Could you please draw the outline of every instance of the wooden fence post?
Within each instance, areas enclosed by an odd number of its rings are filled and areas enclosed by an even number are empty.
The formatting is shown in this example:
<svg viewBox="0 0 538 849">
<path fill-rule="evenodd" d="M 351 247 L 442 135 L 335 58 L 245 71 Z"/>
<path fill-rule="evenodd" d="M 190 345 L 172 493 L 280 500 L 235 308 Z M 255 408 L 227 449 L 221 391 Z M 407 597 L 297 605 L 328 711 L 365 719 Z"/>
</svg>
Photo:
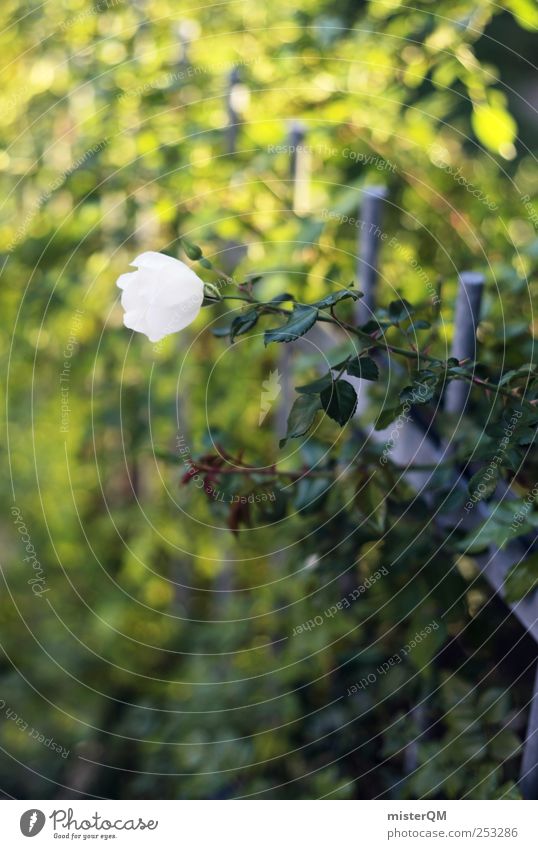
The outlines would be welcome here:
<svg viewBox="0 0 538 849">
<path fill-rule="evenodd" d="M 233 67 L 229 75 L 229 79 L 227 97 L 227 110 L 228 118 L 227 141 L 227 148 L 229 153 L 234 153 L 236 149 L 238 130 L 239 115 L 237 111 L 234 95 L 235 87 L 240 84 L 239 68 Z"/>
<path fill-rule="evenodd" d="M 478 326 L 481 302 L 484 284 L 484 278 L 482 274 L 467 271 L 460 274 L 459 285 L 456 303 L 453 341 L 451 355 L 459 360 L 468 359 L 475 359 L 476 351 L 476 330 Z M 459 380 L 450 382 L 446 390 L 445 397 L 445 410 L 454 415 L 462 415 L 466 407 L 471 385 Z"/>
<path fill-rule="evenodd" d="M 358 237 L 358 251 L 357 264 L 358 288 L 363 294 L 357 305 L 357 318 L 359 324 L 364 324 L 370 319 L 375 308 L 375 293 L 378 274 L 378 265 L 381 229 L 384 201 L 387 196 L 386 187 L 377 185 L 365 188 L 363 194 L 360 210 L 361 227 Z"/>
<path fill-rule="evenodd" d="M 290 175 L 292 183 L 292 208 L 294 213 L 300 216 L 306 214 L 310 207 L 310 151 L 305 144 L 306 132 L 304 124 L 296 119 L 289 124 L 288 145 L 290 156 Z"/>
<path fill-rule="evenodd" d="M 248 105 L 249 99 L 249 90 L 245 84 L 241 82 L 241 73 L 239 67 L 235 66 L 230 72 L 229 77 L 227 96 L 227 111 L 228 117 L 227 140 L 228 153 L 235 153 L 237 145 L 237 140 L 240 126 L 242 122 L 242 117 Z"/>
<path fill-rule="evenodd" d="M 287 147 L 289 154 L 289 172 L 291 182 L 289 196 L 289 202 L 292 210 L 297 214 L 297 204 L 301 205 L 309 195 L 309 173 L 304 160 L 306 149 L 305 145 L 306 131 L 304 124 L 297 120 L 293 120 L 289 126 L 287 138 Z M 278 371 L 281 388 L 280 400 L 276 414 L 276 426 L 279 437 L 285 436 L 287 428 L 287 417 L 293 401 L 292 380 L 292 357 L 291 346 L 281 345 L 278 360 Z"/>
</svg>

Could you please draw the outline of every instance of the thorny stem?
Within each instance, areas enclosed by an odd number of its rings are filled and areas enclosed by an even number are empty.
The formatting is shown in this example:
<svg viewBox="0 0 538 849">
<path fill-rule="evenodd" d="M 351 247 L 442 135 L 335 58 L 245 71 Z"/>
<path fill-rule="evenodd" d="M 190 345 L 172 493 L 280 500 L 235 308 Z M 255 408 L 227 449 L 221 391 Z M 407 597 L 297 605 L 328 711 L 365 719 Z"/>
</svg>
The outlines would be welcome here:
<svg viewBox="0 0 538 849">
<path fill-rule="evenodd" d="M 194 459 L 192 462 L 193 471 L 213 473 L 216 475 L 233 475 L 237 474 L 242 475 L 247 475 L 251 474 L 275 477 L 287 477 L 293 480 L 297 480 L 306 475 L 314 477 L 329 477 L 331 473 L 319 471 L 305 470 L 298 472 L 285 471 L 277 470 L 275 465 L 274 467 L 257 469 L 256 467 L 244 466 L 220 467 L 198 462 Z"/>
<path fill-rule="evenodd" d="M 274 477 L 286 477 L 296 481 L 306 476 L 311 477 L 329 478 L 334 476 L 331 470 L 318 471 L 307 469 L 303 469 L 297 472 L 278 470 L 275 465 L 268 468 L 263 468 L 259 469 L 255 467 L 245 466 L 221 467 L 192 460 L 192 469 L 195 474 L 200 472 L 213 473 L 218 476 L 222 474 L 227 475 L 260 475 Z M 444 466 L 453 465 L 453 462 L 449 463 L 441 462 L 437 464 L 422 464 L 401 466 L 396 464 L 392 464 L 392 468 L 396 471 L 406 470 L 407 471 L 433 471 Z"/>
<path fill-rule="evenodd" d="M 439 364 L 443 361 L 438 358 L 419 351 L 406 349 L 401 347 L 386 343 L 379 339 L 375 339 L 368 333 L 335 317 L 319 312 L 317 320 L 333 324 L 347 331 L 368 342 L 368 347 L 381 349 L 390 354 L 402 356 L 415 361 L 419 365 L 421 360 L 427 362 Z M 522 404 L 527 404 L 533 407 L 538 405 L 538 399 L 531 401 L 527 401 L 521 398 L 517 393 L 496 384 L 491 384 L 473 375 L 459 375 L 460 378 L 479 386 L 486 391 L 495 393 Z M 263 303 L 249 297 L 237 295 L 221 296 L 221 300 L 241 300 L 267 309 L 271 312 L 289 316 L 292 311 L 277 306 L 269 302 Z"/>
</svg>

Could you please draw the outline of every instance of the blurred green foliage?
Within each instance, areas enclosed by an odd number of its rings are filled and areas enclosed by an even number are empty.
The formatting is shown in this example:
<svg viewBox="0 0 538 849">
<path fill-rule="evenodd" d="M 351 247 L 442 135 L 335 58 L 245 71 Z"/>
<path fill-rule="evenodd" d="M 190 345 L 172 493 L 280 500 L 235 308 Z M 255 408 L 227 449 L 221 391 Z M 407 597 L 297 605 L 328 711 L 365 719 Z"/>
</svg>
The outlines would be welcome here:
<svg viewBox="0 0 538 849">
<path fill-rule="evenodd" d="M 260 387 L 279 363 L 256 334 L 226 345 L 209 330 L 226 322 L 226 310 L 203 311 L 194 327 L 155 346 L 125 330 L 114 281 L 138 252 L 157 249 L 182 258 L 181 236 L 202 245 L 209 259 L 240 281 L 255 271 L 264 275 L 257 291 L 267 299 L 284 289 L 311 301 L 356 277 L 357 231 L 326 212 L 356 217 L 364 186 L 381 182 L 389 190 L 385 228 L 398 247 L 381 245 L 381 300 L 386 305 L 397 294 L 428 305 L 425 278 L 441 295 L 440 345 L 451 341 L 456 272 L 468 266 L 485 271 L 489 283 L 480 334 L 484 362 L 503 371 L 533 358 L 537 246 L 532 109 L 526 102 L 537 7 L 529 0 L 420 3 L 413 9 L 398 2 L 305 2 L 191 4 L 185 17 L 172 1 L 35 4 L 7 0 L 2 4 L 0 122 L 2 305 L 8 424 L 4 439 L 10 468 L 2 483 L 2 698 L 0 788 L 19 799 L 92 795 L 115 798 L 348 797 L 493 797 L 513 794 L 534 646 L 476 575 L 471 559 L 439 557 L 436 534 L 420 535 L 425 507 L 404 492 L 392 500 L 376 487 L 332 493 L 323 525 L 299 505 L 297 517 L 281 521 L 276 500 L 264 527 L 228 532 L 229 506 L 182 482 L 185 467 L 163 462 L 153 450 L 176 451 L 179 433 L 194 456 L 221 444 L 250 463 L 296 462 L 279 450 L 274 411 L 258 426 Z M 293 119 L 304 122 L 311 173 L 309 193 L 294 212 L 286 134 Z M 346 693 L 434 620 L 441 628 L 399 664 L 353 695 Z M 338 614 L 299 635 L 292 632 L 335 604 L 384 564 L 390 573 Z M 239 68 L 243 109 L 235 153 L 230 153 L 226 99 L 230 69 Z M 10 510 L 19 508 L 46 580 L 47 592 L 38 597 L 28 584 L 32 571 Z M 70 752 L 65 759 L 5 716 L 6 708 Z M 519 482 L 522 496 L 535 482 L 532 466 Z M 307 375 L 312 362 L 302 353 L 293 366 Z M 487 407 L 475 400 L 477 429 Z M 319 444 L 338 438 L 326 426 Z M 380 540 L 388 521 L 397 530 Z"/>
</svg>

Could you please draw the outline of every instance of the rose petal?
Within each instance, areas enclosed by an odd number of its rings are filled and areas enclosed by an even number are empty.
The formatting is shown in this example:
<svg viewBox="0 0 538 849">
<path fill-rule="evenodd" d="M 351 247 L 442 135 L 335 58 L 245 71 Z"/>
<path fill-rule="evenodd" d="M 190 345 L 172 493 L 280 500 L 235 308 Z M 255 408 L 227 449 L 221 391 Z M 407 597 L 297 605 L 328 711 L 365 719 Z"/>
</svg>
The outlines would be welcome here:
<svg viewBox="0 0 538 849">
<path fill-rule="evenodd" d="M 142 309 L 135 310 L 131 310 L 124 313 L 124 326 L 134 331 L 143 333 L 147 336 L 147 324 L 146 315 L 147 311 Z"/>
<path fill-rule="evenodd" d="M 116 284 L 120 289 L 124 289 L 128 286 L 132 279 L 137 276 L 137 272 L 130 272 L 122 274 L 117 280 Z"/>
<path fill-rule="evenodd" d="M 158 341 L 168 335 L 178 331 L 189 325 L 196 317 L 199 311 L 199 305 L 182 305 L 171 308 L 164 308 L 155 306 L 148 309 L 146 316 L 148 338 L 152 341 Z"/>
<path fill-rule="evenodd" d="M 130 275 L 132 278 L 124 289 L 121 298 L 122 307 L 126 310 L 131 310 L 147 308 L 153 300 L 153 291 L 155 288 L 155 282 L 154 275 L 156 274 L 145 270 L 134 272 Z"/>
<path fill-rule="evenodd" d="M 132 266 L 149 269 L 154 271 L 158 271 L 166 268 L 171 270 L 179 265 L 189 268 L 179 260 L 161 253 L 153 251 L 147 251 L 137 256 L 130 264 Z"/>
<path fill-rule="evenodd" d="M 187 299 L 196 302 L 200 305 L 203 301 L 204 291 L 203 283 L 200 279 L 192 270 L 185 266 L 178 275 L 177 271 L 173 274 L 166 269 L 165 272 L 160 274 L 158 280 L 154 282 L 154 287 L 151 298 L 152 303 L 156 305 L 171 306 L 178 304 Z"/>
</svg>

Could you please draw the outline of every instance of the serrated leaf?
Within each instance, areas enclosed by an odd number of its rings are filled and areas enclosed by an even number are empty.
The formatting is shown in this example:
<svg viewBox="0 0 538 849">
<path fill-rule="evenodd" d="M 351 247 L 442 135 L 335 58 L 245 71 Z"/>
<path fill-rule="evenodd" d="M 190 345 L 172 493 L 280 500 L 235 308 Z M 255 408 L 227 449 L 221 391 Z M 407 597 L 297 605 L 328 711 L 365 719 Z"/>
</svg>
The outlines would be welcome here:
<svg viewBox="0 0 538 849">
<path fill-rule="evenodd" d="M 493 737 L 488 747 L 491 756 L 497 761 L 503 762 L 517 755 L 521 749 L 521 742 L 514 732 L 504 729 Z"/>
<path fill-rule="evenodd" d="M 391 323 L 380 319 L 372 319 L 362 325 L 360 329 L 367 334 L 371 334 L 375 332 L 378 332 L 383 329 L 391 326 Z"/>
<path fill-rule="evenodd" d="M 496 688 L 492 687 L 483 692 L 478 699 L 477 706 L 478 710 L 478 714 L 482 715 L 482 721 L 489 724 L 499 724 L 503 722 L 508 713 L 509 707 L 509 698 L 507 692 L 501 688 Z"/>
<path fill-rule="evenodd" d="M 329 371 L 326 375 L 307 384 L 296 387 L 296 391 L 301 394 L 318 394 L 328 387 L 330 387 L 333 382 L 332 374 Z"/>
<path fill-rule="evenodd" d="M 329 416 L 335 421 L 342 426 L 346 424 L 353 415 L 357 405 L 357 394 L 353 386 L 348 382 L 344 380 L 337 380 L 333 384 L 322 391 L 320 395 L 321 404 Z"/>
<path fill-rule="evenodd" d="M 410 660 L 420 672 L 426 669 L 445 641 L 447 636 L 446 628 L 441 621 L 438 628 L 431 630 L 422 641 L 418 642 L 410 654 Z M 414 634 L 410 634 L 409 639 L 413 638 Z"/>
<path fill-rule="evenodd" d="M 357 300 L 363 296 L 362 293 L 355 290 L 344 289 L 331 293 L 320 300 L 311 305 L 319 309 L 323 309 L 334 305 L 342 300 L 352 298 L 353 300 Z"/>
<path fill-rule="evenodd" d="M 497 466 L 488 471 L 488 467 L 483 467 L 473 475 L 468 484 L 468 493 L 475 496 L 475 500 L 479 501 L 492 496 L 496 489 L 499 479 L 499 471 Z"/>
<path fill-rule="evenodd" d="M 408 301 L 404 299 L 399 299 L 401 300 L 391 302 L 388 307 L 388 314 L 392 322 L 397 323 L 404 320 L 409 320 L 414 312 L 414 309 Z"/>
<path fill-rule="evenodd" d="M 256 310 L 248 310 L 248 311 L 237 316 L 233 320 L 230 329 L 230 341 L 233 343 L 236 336 L 239 336 L 247 332 L 257 323 L 259 315 Z"/>
<path fill-rule="evenodd" d="M 305 394 L 299 396 L 295 401 L 290 412 L 287 423 L 287 433 L 285 438 L 281 439 L 279 444 L 281 448 L 285 445 L 288 439 L 297 438 L 305 434 L 311 427 L 315 418 L 316 414 L 321 408 L 320 398 L 316 395 L 309 395 Z"/>
<path fill-rule="evenodd" d="M 288 301 L 294 301 L 295 299 L 293 295 L 288 293 L 281 293 L 271 299 L 270 303 L 276 304 Z"/>
<path fill-rule="evenodd" d="M 473 129 L 479 141 L 489 149 L 502 154 L 503 148 L 513 143 L 517 135 L 517 125 L 511 114 L 499 103 L 489 104 L 485 103 L 474 106 L 471 118 Z"/>
<path fill-rule="evenodd" d="M 374 381 L 378 380 L 379 376 L 379 369 L 375 361 L 371 358 L 367 356 L 363 356 L 350 361 L 346 367 L 346 371 L 348 374 L 365 380 Z"/>
<path fill-rule="evenodd" d="M 411 386 L 407 386 L 400 392 L 399 399 L 402 404 L 406 403 L 410 403 L 418 405 L 427 403 L 434 397 L 435 391 L 435 384 L 430 385 L 422 383 L 415 383 Z"/>
<path fill-rule="evenodd" d="M 510 540 L 519 536 L 527 532 L 530 528 L 525 523 L 518 527 L 504 522 L 511 520 L 506 518 L 501 514 L 500 505 L 496 509 L 494 517 L 489 517 L 475 529 L 471 531 L 457 544 L 456 548 L 460 551 L 471 554 L 478 553 L 494 545 L 499 548 L 503 548 Z M 512 514 L 511 517 L 513 520 L 513 508 L 511 507 Z"/>
<path fill-rule="evenodd" d="M 519 563 L 512 566 L 506 576 L 504 585 L 506 600 L 513 603 L 518 601 L 534 590 L 538 585 L 538 553 L 535 553 Z"/>
<path fill-rule="evenodd" d="M 313 326 L 316 321 L 318 313 L 317 309 L 311 306 L 301 305 L 296 305 L 288 321 L 280 327 L 267 330 L 264 336 L 264 343 L 266 346 L 272 342 L 283 342 L 287 343 L 293 341 L 302 336 Z"/>
<path fill-rule="evenodd" d="M 396 407 L 388 408 L 383 409 L 380 413 L 377 420 L 374 428 L 376 431 L 383 430 L 397 418 L 401 414 L 402 410 L 401 405 Z"/>
<path fill-rule="evenodd" d="M 294 505 L 297 510 L 306 514 L 320 507 L 331 487 L 332 483 L 330 479 L 320 478 L 312 478 L 304 477 L 298 482 L 296 496 L 294 501 Z"/>
</svg>

